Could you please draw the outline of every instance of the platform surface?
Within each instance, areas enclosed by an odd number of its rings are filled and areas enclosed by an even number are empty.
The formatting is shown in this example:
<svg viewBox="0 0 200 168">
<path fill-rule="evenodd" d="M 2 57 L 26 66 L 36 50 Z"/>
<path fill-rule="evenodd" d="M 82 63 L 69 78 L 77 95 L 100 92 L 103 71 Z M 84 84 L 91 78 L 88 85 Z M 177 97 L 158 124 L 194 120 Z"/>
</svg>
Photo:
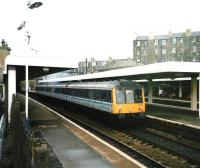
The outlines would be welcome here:
<svg viewBox="0 0 200 168">
<path fill-rule="evenodd" d="M 106 145 L 87 134 L 83 131 L 78 129 L 77 127 L 70 123 L 64 121 L 44 107 L 34 101 L 29 99 L 29 120 L 37 125 L 40 129 L 45 139 L 50 145 L 60 161 L 64 167 L 69 168 L 115 168 L 115 167 L 119 168 L 123 167 L 124 168 L 133 168 L 146 167 L 132 159 L 127 159 L 127 158 Z"/>
<path fill-rule="evenodd" d="M 198 112 L 196 111 L 186 110 L 178 108 L 168 108 L 161 105 L 159 106 L 151 105 L 147 105 L 146 111 L 146 115 L 152 116 L 164 119 L 171 120 L 177 122 L 179 122 L 188 125 L 196 126 L 200 128 L 200 118 L 198 116 Z"/>
<path fill-rule="evenodd" d="M 113 168 L 115 167 L 111 162 L 94 150 L 88 145 L 81 140 L 69 130 L 64 126 L 57 116 L 53 114 L 44 108 L 40 106 L 39 108 L 37 104 L 29 101 L 29 113 L 30 121 L 34 121 L 39 123 L 42 134 L 43 134 L 46 140 L 52 148 L 62 164 L 63 164 L 63 167 L 70 168 Z"/>
</svg>

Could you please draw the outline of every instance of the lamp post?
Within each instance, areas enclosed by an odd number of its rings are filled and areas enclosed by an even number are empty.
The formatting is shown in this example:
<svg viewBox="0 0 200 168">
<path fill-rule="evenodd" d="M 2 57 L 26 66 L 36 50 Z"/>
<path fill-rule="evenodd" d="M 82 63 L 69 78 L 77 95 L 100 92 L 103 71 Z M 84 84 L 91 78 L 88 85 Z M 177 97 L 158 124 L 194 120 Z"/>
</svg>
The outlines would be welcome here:
<svg viewBox="0 0 200 168">
<path fill-rule="evenodd" d="M 28 119 L 28 98 L 29 84 L 28 77 L 29 75 L 28 70 L 29 72 L 28 64 L 28 60 L 27 60 L 25 68 L 25 75 L 26 83 L 25 81 L 26 85 L 25 90 L 26 94 L 25 103 L 25 107 L 26 119 Z M 32 9 L 40 7 L 40 6 L 44 3 L 36 1 L 32 0 L 34 1 L 28 1 L 27 5 L 28 9 Z M 18 30 L 20 30 L 24 28 L 26 24 L 26 21 L 24 21 L 18 28 Z M 28 38 L 27 41 L 27 45 L 29 45 L 30 40 L 30 36 L 28 33 L 27 38 Z"/>
</svg>

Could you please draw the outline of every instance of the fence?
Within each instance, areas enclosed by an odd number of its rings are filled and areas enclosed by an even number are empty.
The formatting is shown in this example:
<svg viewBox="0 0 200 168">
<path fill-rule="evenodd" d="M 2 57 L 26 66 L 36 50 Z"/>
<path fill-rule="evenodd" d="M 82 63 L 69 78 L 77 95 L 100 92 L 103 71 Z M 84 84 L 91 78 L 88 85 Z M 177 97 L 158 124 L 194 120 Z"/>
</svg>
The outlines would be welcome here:
<svg viewBox="0 0 200 168">
<path fill-rule="evenodd" d="M 1 117 L 0 124 L 0 159 L 1 161 L 2 150 L 2 146 L 4 135 L 5 128 L 6 126 L 4 113 Z"/>
</svg>

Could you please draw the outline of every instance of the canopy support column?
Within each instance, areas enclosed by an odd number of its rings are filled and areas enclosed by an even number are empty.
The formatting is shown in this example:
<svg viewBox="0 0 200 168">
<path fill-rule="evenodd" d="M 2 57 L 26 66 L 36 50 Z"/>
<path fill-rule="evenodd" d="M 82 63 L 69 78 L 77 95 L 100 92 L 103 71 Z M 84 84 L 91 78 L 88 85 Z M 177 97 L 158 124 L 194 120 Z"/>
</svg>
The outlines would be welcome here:
<svg viewBox="0 0 200 168">
<path fill-rule="evenodd" d="M 200 117 L 200 72 L 199 74 L 199 119 Z"/>
<path fill-rule="evenodd" d="M 9 66 L 8 69 L 8 121 L 10 124 L 11 116 L 11 107 L 13 99 L 13 94 L 16 94 L 16 70 L 14 66 Z"/>
<path fill-rule="evenodd" d="M 26 75 L 26 83 L 25 81 L 26 85 L 25 88 L 26 86 L 26 96 L 25 101 L 26 99 L 25 103 L 25 107 L 26 119 L 28 119 L 28 96 L 29 86 L 28 75 L 29 77 L 28 72 L 28 68 L 29 70 L 28 65 L 26 65 L 26 71 L 25 69 L 26 73 L 25 71 Z"/>
<path fill-rule="evenodd" d="M 197 77 L 192 77 L 191 80 L 191 109 L 193 110 L 197 110 Z"/>
<path fill-rule="evenodd" d="M 153 96 L 152 91 L 152 80 L 149 80 L 148 83 L 148 103 L 151 103 L 151 105 L 153 101 L 152 100 L 152 94 Z"/>
<path fill-rule="evenodd" d="M 182 98 L 182 82 L 180 80 L 179 85 L 179 98 Z"/>
</svg>

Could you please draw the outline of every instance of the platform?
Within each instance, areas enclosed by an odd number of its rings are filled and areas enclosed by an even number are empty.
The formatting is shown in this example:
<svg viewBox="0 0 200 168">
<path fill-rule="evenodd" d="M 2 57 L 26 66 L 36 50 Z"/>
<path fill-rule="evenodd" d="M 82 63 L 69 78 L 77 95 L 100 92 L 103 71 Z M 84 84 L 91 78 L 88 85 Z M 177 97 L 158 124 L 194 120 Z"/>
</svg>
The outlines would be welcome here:
<svg viewBox="0 0 200 168">
<path fill-rule="evenodd" d="M 133 168 L 146 167 L 141 164 L 135 160 L 131 158 L 127 159 L 123 152 L 117 152 L 111 148 L 100 141 L 97 141 L 95 138 L 81 130 L 69 122 L 66 122 L 62 119 L 54 114 L 48 109 L 40 104 L 29 98 L 29 117 L 30 121 L 36 123 L 39 127 L 45 139 L 50 145 L 60 161 L 64 167 L 71 168 L 115 168 L 113 167 Z"/>
<path fill-rule="evenodd" d="M 191 125 L 199 128 L 200 130 L 200 118 L 198 118 L 198 114 L 197 111 L 193 111 L 185 108 L 175 107 L 171 107 L 160 104 L 154 104 L 152 105 L 147 105 L 146 110 L 146 114 L 147 116 L 151 116 L 156 117 L 173 121 L 177 122 L 182 123 L 189 126 Z"/>
</svg>

